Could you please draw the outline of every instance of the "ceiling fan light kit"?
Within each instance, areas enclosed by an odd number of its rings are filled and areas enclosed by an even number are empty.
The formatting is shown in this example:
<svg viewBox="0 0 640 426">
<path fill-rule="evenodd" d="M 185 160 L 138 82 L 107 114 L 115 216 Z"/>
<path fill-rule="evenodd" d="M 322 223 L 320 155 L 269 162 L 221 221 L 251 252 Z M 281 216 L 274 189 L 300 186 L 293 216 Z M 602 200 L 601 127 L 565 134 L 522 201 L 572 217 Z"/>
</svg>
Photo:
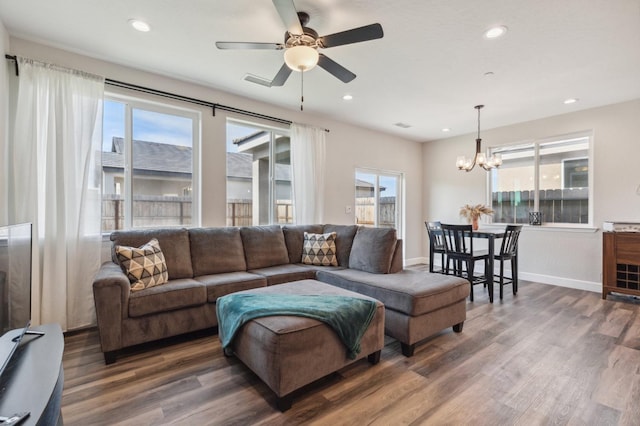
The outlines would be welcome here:
<svg viewBox="0 0 640 426">
<path fill-rule="evenodd" d="M 241 49 L 284 50 L 284 63 L 272 81 L 270 87 L 275 87 L 284 85 L 292 70 L 303 73 L 310 70 L 318 65 L 325 70 L 346 84 L 355 79 L 356 75 L 344 67 L 318 51 L 319 47 L 323 49 L 377 39 L 383 37 L 383 29 L 379 23 L 372 24 L 320 37 L 315 30 L 306 26 L 310 18 L 307 13 L 296 11 L 295 6 L 292 0 L 273 0 L 274 5 L 287 30 L 284 39 L 284 43 L 244 42 L 216 42 L 217 49 Z"/>
<path fill-rule="evenodd" d="M 299 45 L 287 49 L 284 54 L 284 60 L 288 67 L 293 70 L 299 72 L 308 71 L 314 68 L 318 64 L 319 54 L 317 50 L 309 46 Z"/>
<path fill-rule="evenodd" d="M 480 124 L 480 111 L 485 105 L 478 105 L 474 107 L 478 112 L 478 135 L 476 139 L 476 150 L 473 158 L 469 159 L 464 156 L 457 157 L 456 165 L 459 170 L 463 170 L 467 172 L 471 171 L 475 166 L 476 164 L 483 168 L 484 170 L 489 171 L 502 165 L 502 156 L 498 153 L 492 155 L 488 157 L 485 153 L 481 151 Z"/>
</svg>

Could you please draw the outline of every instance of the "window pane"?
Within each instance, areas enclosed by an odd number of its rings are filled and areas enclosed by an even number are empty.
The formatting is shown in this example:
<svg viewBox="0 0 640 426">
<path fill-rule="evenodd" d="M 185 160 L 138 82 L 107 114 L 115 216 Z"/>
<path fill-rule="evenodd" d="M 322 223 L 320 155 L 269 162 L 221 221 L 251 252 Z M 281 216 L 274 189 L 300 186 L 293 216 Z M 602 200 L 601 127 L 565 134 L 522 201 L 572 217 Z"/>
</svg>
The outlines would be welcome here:
<svg viewBox="0 0 640 426">
<path fill-rule="evenodd" d="M 379 200 L 378 219 L 378 226 L 381 227 L 397 228 L 397 207 L 398 177 L 392 176 L 385 176 L 381 175 L 379 178 L 379 191 L 380 195 Z"/>
<path fill-rule="evenodd" d="M 290 138 L 288 136 L 275 134 L 275 181 L 275 223 L 293 223 L 293 215 L 291 177 L 292 173 L 291 164 Z"/>
<path fill-rule="evenodd" d="M 588 178 L 588 161 L 589 139 L 584 137 L 574 139 L 540 144 L 539 153 L 539 186 L 540 208 L 545 222 L 560 223 L 589 223 L 588 210 L 589 185 Z"/>
<path fill-rule="evenodd" d="M 502 155 L 503 163 L 501 167 L 491 170 L 492 208 L 495 212 L 493 216 L 493 223 L 528 223 L 528 212 L 534 210 L 535 173 L 535 150 L 532 144 L 500 150 L 493 150 L 492 153 L 498 153 Z"/>
<path fill-rule="evenodd" d="M 268 130 L 238 123 L 227 122 L 227 226 L 265 225 L 273 223 L 293 223 L 291 176 L 290 141 L 289 136 L 272 132 Z M 272 156 L 276 161 L 271 161 Z"/>
<path fill-rule="evenodd" d="M 133 228 L 191 225 L 193 145 L 193 122 L 190 118 L 134 108 L 132 112 L 132 132 L 133 142 L 132 153 L 133 175 L 132 189 L 133 199 Z"/>
<path fill-rule="evenodd" d="M 356 198 L 355 209 L 356 225 L 375 226 L 376 222 L 376 205 L 375 201 L 377 197 L 376 190 L 377 182 L 376 175 L 360 172 L 356 172 Z"/>
<path fill-rule="evenodd" d="M 105 99 L 104 106 L 102 158 L 103 178 L 102 227 L 103 232 L 108 232 L 124 228 L 124 195 L 125 191 L 124 178 L 124 155 L 125 111 L 125 104 Z"/>
</svg>

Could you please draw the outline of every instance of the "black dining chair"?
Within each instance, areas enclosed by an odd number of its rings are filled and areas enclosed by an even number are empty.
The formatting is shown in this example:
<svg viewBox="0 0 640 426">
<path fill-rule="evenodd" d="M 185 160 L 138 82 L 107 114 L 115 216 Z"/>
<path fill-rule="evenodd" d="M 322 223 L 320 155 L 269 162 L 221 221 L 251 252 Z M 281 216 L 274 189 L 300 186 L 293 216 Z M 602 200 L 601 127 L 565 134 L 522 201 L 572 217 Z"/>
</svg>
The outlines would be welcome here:
<svg viewBox="0 0 640 426">
<path fill-rule="evenodd" d="M 470 301 L 474 301 L 474 291 L 473 286 L 477 284 L 488 284 L 489 298 L 491 303 L 493 303 L 493 271 L 490 271 L 489 264 L 489 254 L 488 250 L 474 250 L 474 239 L 472 233 L 472 225 L 455 225 L 441 224 L 445 246 L 445 251 L 447 258 L 446 273 L 450 272 L 448 262 L 452 261 L 454 265 L 454 275 L 465 278 L 469 281 L 471 289 L 470 294 Z M 475 265 L 478 261 L 484 262 L 484 275 L 474 275 Z"/>
<path fill-rule="evenodd" d="M 441 273 L 445 273 L 446 266 L 445 263 L 445 252 L 444 241 L 442 233 L 441 223 L 439 221 L 429 222 L 425 221 L 425 225 L 427 229 L 429 240 L 429 245 L 430 249 L 429 254 L 429 272 L 434 272 L 434 261 L 435 254 L 440 254 L 441 258 L 441 269 L 435 272 Z"/>
<path fill-rule="evenodd" d="M 499 275 L 496 276 L 499 280 L 500 288 L 500 299 L 503 299 L 503 289 L 504 285 L 512 284 L 512 288 L 513 294 L 516 295 L 518 290 L 518 260 L 517 256 L 518 252 L 518 239 L 523 225 L 508 225 L 505 229 L 505 233 L 502 242 L 500 252 L 494 255 L 494 259 L 500 262 Z M 509 260 L 511 264 L 511 277 L 506 277 L 504 270 L 504 263 Z"/>
</svg>

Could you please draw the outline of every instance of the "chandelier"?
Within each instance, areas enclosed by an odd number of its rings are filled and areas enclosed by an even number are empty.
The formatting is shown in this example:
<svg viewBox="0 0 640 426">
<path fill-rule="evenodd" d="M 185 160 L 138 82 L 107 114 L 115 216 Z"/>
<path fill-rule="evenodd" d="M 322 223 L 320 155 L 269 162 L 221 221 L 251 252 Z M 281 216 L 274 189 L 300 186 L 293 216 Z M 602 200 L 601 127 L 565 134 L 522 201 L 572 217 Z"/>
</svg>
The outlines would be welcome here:
<svg viewBox="0 0 640 426">
<path fill-rule="evenodd" d="M 458 169 L 468 172 L 474 168 L 476 164 L 488 171 L 501 165 L 502 165 L 502 158 L 500 154 L 494 154 L 489 157 L 483 152 L 481 150 L 480 125 L 480 111 L 485 105 L 478 105 L 474 107 L 478 112 L 478 135 L 476 141 L 476 151 L 473 158 L 469 159 L 464 156 L 458 156 L 456 163 Z"/>
</svg>

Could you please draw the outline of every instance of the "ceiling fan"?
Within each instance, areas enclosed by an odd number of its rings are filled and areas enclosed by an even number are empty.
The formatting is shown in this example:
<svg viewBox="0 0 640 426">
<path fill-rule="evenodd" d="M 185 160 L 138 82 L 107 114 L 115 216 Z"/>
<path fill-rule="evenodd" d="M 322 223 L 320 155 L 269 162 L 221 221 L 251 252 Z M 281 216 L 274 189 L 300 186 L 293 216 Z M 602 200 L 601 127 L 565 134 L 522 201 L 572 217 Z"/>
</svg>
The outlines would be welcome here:
<svg viewBox="0 0 640 426">
<path fill-rule="evenodd" d="M 347 83 L 355 79 L 356 75 L 347 69 L 323 54 L 318 52 L 318 48 L 322 49 L 382 38 L 383 32 L 382 26 L 378 23 L 368 25 L 320 37 L 315 30 L 306 26 L 309 21 L 310 17 L 306 12 L 296 12 L 293 0 L 272 0 L 287 30 L 284 37 L 284 43 L 238 42 L 215 42 L 218 49 L 250 49 L 273 50 L 285 50 L 284 55 L 285 62 L 271 82 L 270 86 L 283 86 L 292 70 L 304 72 L 318 65 L 343 82 Z"/>
</svg>

